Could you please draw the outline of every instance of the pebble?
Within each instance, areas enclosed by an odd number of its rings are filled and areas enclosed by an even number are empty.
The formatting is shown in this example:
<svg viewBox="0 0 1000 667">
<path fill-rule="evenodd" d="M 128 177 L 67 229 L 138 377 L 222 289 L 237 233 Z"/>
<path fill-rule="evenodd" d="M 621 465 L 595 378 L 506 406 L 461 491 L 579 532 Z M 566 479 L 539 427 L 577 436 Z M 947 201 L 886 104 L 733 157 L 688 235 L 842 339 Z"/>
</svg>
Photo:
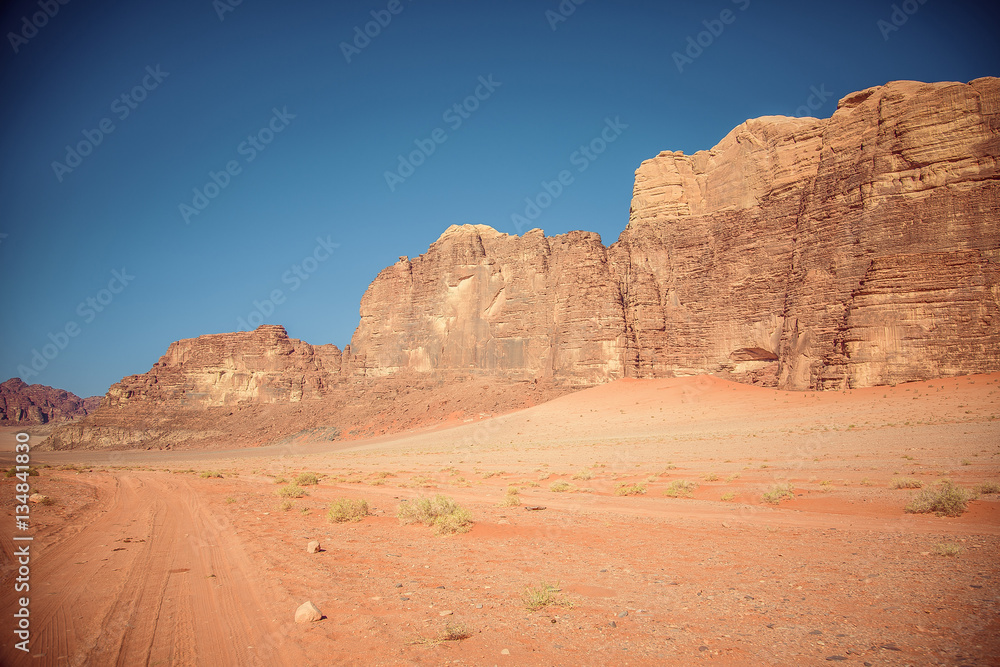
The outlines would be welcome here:
<svg viewBox="0 0 1000 667">
<path fill-rule="evenodd" d="M 443 611 L 439 612 L 439 616 L 449 616 L 454 614 L 454 612 L 450 610 L 445 610 L 447 611 Z"/>
<path fill-rule="evenodd" d="M 835 655 L 831 656 L 829 656 L 825 659 L 828 661 L 846 661 L 847 659 L 845 656 Z"/>
<path fill-rule="evenodd" d="M 476 604 L 476 609 L 482 609 L 483 607 L 484 606 L 480 603 L 481 604 Z"/>
<path fill-rule="evenodd" d="M 508 649 L 504 648 L 501 652 L 501 655 L 510 655 L 510 653 Z"/>
<path fill-rule="evenodd" d="M 617 627 L 617 625 L 615 621 L 611 621 L 609 624 L 610 627 L 615 628 Z"/>
<path fill-rule="evenodd" d="M 618 612 L 618 617 L 623 618 L 628 616 L 628 612 L 627 611 L 623 611 L 619 613 Z"/>
</svg>

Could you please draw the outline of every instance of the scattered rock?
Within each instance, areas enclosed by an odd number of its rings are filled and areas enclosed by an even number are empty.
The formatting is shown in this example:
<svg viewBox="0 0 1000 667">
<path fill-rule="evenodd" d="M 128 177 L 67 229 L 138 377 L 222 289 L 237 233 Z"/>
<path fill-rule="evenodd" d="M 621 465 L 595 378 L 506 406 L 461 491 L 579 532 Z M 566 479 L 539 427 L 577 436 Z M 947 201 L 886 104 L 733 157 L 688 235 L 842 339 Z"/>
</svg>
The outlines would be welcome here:
<svg viewBox="0 0 1000 667">
<path fill-rule="evenodd" d="M 505 648 L 501 650 L 501 655 L 510 655 L 510 653 L 508 649 Z"/>
<path fill-rule="evenodd" d="M 829 656 L 825 659 L 828 661 L 846 661 L 847 659 L 845 656 L 835 655 L 831 656 Z"/>
<path fill-rule="evenodd" d="M 617 614 L 620 619 L 628 616 L 628 612 L 627 611 L 623 611 Z"/>
<path fill-rule="evenodd" d="M 609 621 L 609 627 L 614 628 L 618 627 L 615 621 L 611 621 L 610 623 Z"/>
<path fill-rule="evenodd" d="M 525 506 L 524 510 L 529 511 L 537 511 L 544 510 L 547 508 L 543 506 L 532 505 L 528 506 Z"/>
<path fill-rule="evenodd" d="M 320 611 L 311 601 L 307 601 L 298 607 L 295 613 L 295 623 L 305 623 L 318 621 L 322 619 L 322 614 Z"/>
<path fill-rule="evenodd" d="M 439 616 L 449 616 L 454 614 L 454 612 L 450 610 L 447 610 L 439 612 Z"/>
<path fill-rule="evenodd" d="M 309 542 L 307 546 L 307 553 L 313 554 L 321 551 L 320 542 L 314 540 Z"/>
<path fill-rule="evenodd" d="M 33 493 L 28 497 L 29 502 L 46 504 L 46 503 L 50 502 L 50 498 L 46 495 L 38 493 Z"/>
</svg>

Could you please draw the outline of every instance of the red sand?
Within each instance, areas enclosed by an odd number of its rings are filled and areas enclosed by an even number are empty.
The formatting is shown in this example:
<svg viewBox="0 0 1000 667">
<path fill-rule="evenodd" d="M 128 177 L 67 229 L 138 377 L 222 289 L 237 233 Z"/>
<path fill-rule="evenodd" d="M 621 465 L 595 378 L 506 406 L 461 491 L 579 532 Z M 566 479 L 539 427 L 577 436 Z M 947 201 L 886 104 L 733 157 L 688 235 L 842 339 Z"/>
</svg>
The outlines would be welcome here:
<svg viewBox="0 0 1000 667">
<path fill-rule="evenodd" d="M 1000 375 L 991 374 L 837 393 L 790 393 L 744 386 L 708 377 L 616 382 L 501 417 L 413 434 L 345 443 L 298 443 L 277 447 L 216 452 L 36 452 L 35 463 L 50 464 L 31 485 L 56 503 L 33 506 L 31 657 L 14 650 L 10 630 L 1 633 L 0 663 L 28 665 L 245 665 L 418 664 L 517 665 L 810 664 L 843 657 L 848 664 L 1000 664 L 1000 497 L 984 494 L 959 518 L 906 514 L 902 509 L 915 491 L 890 488 L 893 477 L 910 476 L 929 486 L 946 477 L 965 487 L 1000 478 Z M 446 493 L 469 509 L 476 524 L 467 534 L 440 537 L 424 526 L 401 526 L 394 517 L 401 498 Z M 2 627 L 13 627 L 13 480 L 7 479 L 2 547 Z M 306 471 L 320 473 L 321 483 L 283 512 L 274 480 Z M 325 507 L 337 497 L 364 498 L 375 513 L 359 523 L 332 524 L 325 517 Z M 558 585 L 557 603 L 532 612 L 524 608 L 523 591 L 544 581 Z M 310 599 L 327 617 L 308 626 L 292 623 L 295 608 Z M 761 494 L 779 483 L 791 483 L 795 497 L 776 506 L 763 502 Z M 697 483 L 690 498 L 666 497 L 663 491 L 677 479 Z M 522 507 L 497 507 L 508 485 L 520 485 Z M 447 626 L 463 626 L 469 638 L 441 642 Z M 617 485 L 644 484 L 644 495 L 615 496 Z M 0 445 L 10 466 L 14 430 L 5 430 Z M 224 478 L 202 478 L 184 470 L 220 470 Z M 955 545 L 958 556 L 939 556 L 938 545 Z M 306 554 L 310 539 L 320 539 L 324 552 Z M 569 493 L 549 490 L 557 481 L 574 485 Z"/>
</svg>

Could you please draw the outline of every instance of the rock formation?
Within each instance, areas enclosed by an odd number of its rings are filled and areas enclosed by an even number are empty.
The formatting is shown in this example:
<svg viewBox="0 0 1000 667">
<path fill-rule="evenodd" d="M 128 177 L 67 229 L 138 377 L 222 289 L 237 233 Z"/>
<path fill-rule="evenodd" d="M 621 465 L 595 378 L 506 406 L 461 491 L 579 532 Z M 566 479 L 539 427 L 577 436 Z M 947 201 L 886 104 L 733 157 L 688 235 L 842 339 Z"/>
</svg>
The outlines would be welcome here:
<svg viewBox="0 0 1000 667">
<path fill-rule="evenodd" d="M 572 388 L 625 377 L 650 378 L 707 373 L 788 389 L 839 389 L 1000 370 L 1000 177 L 1000 79 L 986 78 L 964 83 L 895 82 L 847 95 L 830 119 L 767 117 L 743 122 L 709 151 L 662 153 L 638 167 L 628 224 L 616 243 L 606 248 L 597 234 L 579 231 L 548 237 L 536 229 L 515 237 L 482 225 L 451 226 L 419 258 L 405 258 L 378 274 L 360 302 L 360 324 L 344 352 L 332 345 L 313 346 L 288 337 L 281 326 L 263 326 L 252 332 L 210 335 L 174 343 L 148 373 L 125 378 L 110 389 L 96 414 L 56 431 L 50 446 L 189 446 L 217 437 L 229 443 L 263 444 L 305 428 L 364 434 L 404 428 L 449 415 L 468 416 L 531 404 Z"/>
<path fill-rule="evenodd" d="M 134 401 L 168 403 L 185 408 L 229 406 L 244 403 L 290 403 L 323 397 L 328 384 L 336 382 L 341 370 L 342 352 L 334 345 L 314 346 L 289 337 L 282 326 L 262 325 L 253 331 L 207 335 L 172 343 L 164 355 L 147 373 L 127 377 L 112 386 L 102 401 L 102 406 L 117 407 Z"/>
<path fill-rule="evenodd" d="M 516 238 L 479 225 L 452 227 L 419 258 L 402 261 L 379 274 L 362 301 L 360 325 L 352 341 L 357 372 L 367 376 L 462 371 L 522 378 L 549 378 L 558 383 L 589 384 L 619 378 L 715 373 L 789 389 L 856 387 L 1000 369 L 1000 182 L 996 165 L 1000 147 L 1000 80 L 988 77 L 967 84 L 895 82 L 846 96 L 830 119 L 767 117 L 743 122 L 712 149 L 690 155 L 665 151 L 637 169 L 629 224 L 616 243 L 606 249 L 595 234 L 577 232 L 546 238 L 536 229 Z"/>
<path fill-rule="evenodd" d="M 29 385 L 18 378 L 12 378 L 0 384 L 0 425 L 37 425 L 73 419 L 83 416 L 96 409 L 99 398 L 95 397 L 84 399 L 64 390 L 38 384 Z"/>
</svg>

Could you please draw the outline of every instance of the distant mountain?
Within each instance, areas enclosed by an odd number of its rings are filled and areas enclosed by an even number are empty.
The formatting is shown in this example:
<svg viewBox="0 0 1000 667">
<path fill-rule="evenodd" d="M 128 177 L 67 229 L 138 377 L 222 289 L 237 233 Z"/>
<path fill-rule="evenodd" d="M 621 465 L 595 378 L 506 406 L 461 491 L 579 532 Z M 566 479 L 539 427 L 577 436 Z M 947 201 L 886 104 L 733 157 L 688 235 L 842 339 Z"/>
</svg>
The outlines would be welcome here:
<svg viewBox="0 0 1000 667">
<path fill-rule="evenodd" d="M 0 384 L 0 425 L 37 424 L 65 421 L 84 416 L 98 408 L 101 398 L 96 396 L 83 399 L 68 391 L 39 384 L 29 385 L 19 378 L 12 378 Z"/>
</svg>

